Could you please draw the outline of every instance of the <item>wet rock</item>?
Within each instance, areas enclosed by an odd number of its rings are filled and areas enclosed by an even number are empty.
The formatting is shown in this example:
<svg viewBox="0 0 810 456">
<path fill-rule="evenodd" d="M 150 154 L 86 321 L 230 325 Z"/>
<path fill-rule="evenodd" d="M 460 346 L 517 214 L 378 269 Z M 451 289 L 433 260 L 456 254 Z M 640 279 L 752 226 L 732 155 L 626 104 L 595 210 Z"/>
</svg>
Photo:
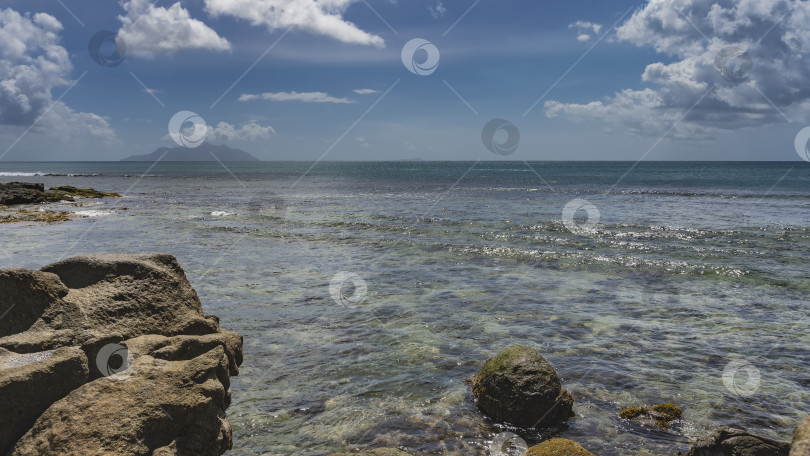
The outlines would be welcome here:
<svg viewBox="0 0 810 456">
<path fill-rule="evenodd" d="M 524 456 L 594 456 L 593 454 L 578 444 L 570 440 L 561 438 L 554 438 L 535 446 L 529 448 Z"/>
<path fill-rule="evenodd" d="M 49 407 L 14 447 L 10 456 L 37 455 L 91 454 L 148 455 L 159 449 L 159 454 L 181 454 L 205 456 L 219 456 L 232 447 L 232 432 L 223 414 L 230 397 L 229 388 L 228 359 L 223 348 L 218 346 L 208 352 L 187 361 L 165 361 L 146 355 L 140 356 L 128 370 L 83 385 Z"/>
<path fill-rule="evenodd" d="M 792 443 L 790 452 L 790 456 L 810 456 L 810 416 L 809 416 L 799 423 L 794 431 Z"/>
<path fill-rule="evenodd" d="M 34 204 L 44 202 L 48 200 L 48 196 L 45 192 L 44 185 L 40 183 L 12 182 L 4 184 L 0 184 L 0 205 Z"/>
<path fill-rule="evenodd" d="M 495 420 L 526 428 L 557 425 L 574 415 L 572 409 L 573 401 L 571 394 L 561 388 L 561 382 L 553 368 L 539 353 L 530 347 L 520 345 L 509 347 L 487 362 L 474 379 L 472 385 L 473 394 L 481 411 Z"/>
<path fill-rule="evenodd" d="M 70 197 L 77 196 L 87 198 L 121 197 L 121 195 L 117 193 L 103 192 L 88 188 L 79 188 L 71 186 L 58 186 L 50 189 L 50 192 L 56 192 Z"/>
<path fill-rule="evenodd" d="M 6 454 L 14 443 L 33 425 L 36 420 L 49 406 L 88 381 L 88 361 L 81 349 L 65 347 L 51 351 L 22 355 L 0 349 L 0 404 L 2 404 L 2 426 L 0 426 L 0 454 Z"/>
<path fill-rule="evenodd" d="M 652 406 L 627 408 L 619 413 L 620 418 L 632 421 L 647 427 L 657 426 L 663 430 L 667 430 L 673 422 L 680 420 L 683 416 L 682 410 L 673 404 L 669 403 Z"/>
<path fill-rule="evenodd" d="M 686 456 L 788 456 L 791 444 L 753 435 L 744 430 L 725 427 L 721 427 L 710 436 L 698 439 Z M 683 456 L 683 452 L 678 455 Z"/>
</svg>

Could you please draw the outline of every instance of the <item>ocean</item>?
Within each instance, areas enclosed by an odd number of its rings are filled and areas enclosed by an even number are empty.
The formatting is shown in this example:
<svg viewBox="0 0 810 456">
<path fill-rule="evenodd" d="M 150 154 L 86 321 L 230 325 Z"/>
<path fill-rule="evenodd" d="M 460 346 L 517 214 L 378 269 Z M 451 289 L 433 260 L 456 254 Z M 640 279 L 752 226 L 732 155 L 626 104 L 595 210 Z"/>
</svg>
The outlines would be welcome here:
<svg viewBox="0 0 810 456">
<path fill-rule="evenodd" d="M 98 252 L 167 252 L 176 256 L 199 294 L 206 312 L 220 316 L 223 327 L 244 335 L 246 356 L 239 376 L 232 379 L 233 402 L 227 413 L 235 435 L 232 455 L 322 455 L 357 447 L 400 446 L 422 454 L 485 455 L 495 434 L 514 430 L 531 444 L 553 435 L 572 439 L 598 455 L 672 455 L 721 425 L 736 424 L 763 436 L 788 440 L 796 423 L 810 412 L 810 347 L 808 305 L 810 286 L 810 163 L 800 162 L 463 162 L 357 162 L 157 163 L 120 162 L 0 163 L 0 180 L 45 182 L 46 186 L 69 185 L 123 193 L 122 199 L 84 200 L 81 207 L 53 204 L 86 216 L 62 224 L 0 224 L 0 267 L 37 267 L 73 255 Z M 560 428 L 529 431 L 502 428 L 477 411 L 467 383 L 487 359 L 513 343 L 533 346 L 550 361 L 575 399 L 576 417 Z M 624 407 L 672 402 L 684 409 L 684 420 L 667 432 L 638 427 L 617 417 Z"/>
</svg>

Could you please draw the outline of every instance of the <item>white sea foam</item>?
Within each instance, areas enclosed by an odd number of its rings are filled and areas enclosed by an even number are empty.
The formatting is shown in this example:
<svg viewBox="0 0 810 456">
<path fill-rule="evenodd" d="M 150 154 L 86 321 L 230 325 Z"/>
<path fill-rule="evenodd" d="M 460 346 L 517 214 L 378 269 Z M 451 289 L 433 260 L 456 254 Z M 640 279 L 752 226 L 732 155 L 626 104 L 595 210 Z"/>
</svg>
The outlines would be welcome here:
<svg viewBox="0 0 810 456">
<path fill-rule="evenodd" d="M 219 217 L 233 215 L 233 213 L 222 211 L 214 211 L 209 214 L 212 216 Z"/>
<path fill-rule="evenodd" d="M 88 217 L 97 217 L 111 215 L 115 212 L 110 211 L 94 210 L 84 210 L 80 211 L 76 211 L 75 214 Z"/>
<path fill-rule="evenodd" d="M 26 177 L 49 176 L 57 176 L 80 177 L 88 177 L 101 176 L 101 174 L 95 174 L 54 173 L 38 171 L 31 172 L 17 171 L 0 171 L 0 177 Z"/>
</svg>

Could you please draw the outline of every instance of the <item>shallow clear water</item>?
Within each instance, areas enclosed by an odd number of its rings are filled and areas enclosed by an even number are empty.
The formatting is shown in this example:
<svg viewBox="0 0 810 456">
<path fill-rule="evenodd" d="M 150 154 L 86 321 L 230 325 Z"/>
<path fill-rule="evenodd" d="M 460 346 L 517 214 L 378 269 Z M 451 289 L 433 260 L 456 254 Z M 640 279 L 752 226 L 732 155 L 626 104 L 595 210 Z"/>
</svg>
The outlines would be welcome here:
<svg viewBox="0 0 810 456">
<path fill-rule="evenodd" d="M 67 208 L 93 216 L 55 225 L 23 224 L 0 225 L 3 245 L 0 266 L 38 267 L 67 256 L 91 252 L 168 252 L 177 256 L 200 295 L 206 312 L 220 315 L 223 326 L 245 335 L 245 363 L 233 383 L 234 401 L 227 413 L 234 430 L 234 455 L 321 455 L 360 446 L 400 446 L 428 454 L 484 455 L 490 439 L 503 430 L 476 411 L 467 383 L 487 358 L 516 342 L 534 346 L 551 362 L 575 398 L 576 417 L 562 428 L 518 433 L 532 443 L 553 434 L 575 440 L 598 455 L 669 454 L 688 449 L 690 440 L 724 424 L 739 424 L 759 434 L 788 440 L 796 422 L 810 411 L 807 295 L 810 288 L 810 163 L 642 163 L 614 186 L 633 163 L 487 162 L 318 163 L 301 179 L 311 163 L 214 163 L 129 163 L 5 163 L 0 163 L 0 179 L 38 181 L 126 193 L 121 200 L 84 201 L 88 206 Z M 669 432 L 638 428 L 616 417 L 624 407 L 673 401 L 684 409 L 685 420 Z M 364 301 L 339 301 L 330 297 L 330 280 L 342 271 L 356 273 L 368 286 Z M 599 212 L 599 223 L 589 230 L 584 211 L 578 211 L 567 228 L 562 209 L 573 199 L 587 199 Z"/>
</svg>

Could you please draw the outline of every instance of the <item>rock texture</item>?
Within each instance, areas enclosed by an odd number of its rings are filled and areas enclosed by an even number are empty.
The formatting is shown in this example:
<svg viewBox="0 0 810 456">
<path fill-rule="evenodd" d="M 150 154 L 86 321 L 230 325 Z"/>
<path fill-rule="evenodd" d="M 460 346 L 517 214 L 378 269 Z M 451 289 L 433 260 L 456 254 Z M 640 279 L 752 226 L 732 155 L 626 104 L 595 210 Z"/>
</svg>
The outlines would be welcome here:
<svg viewBox="0 0 810 456">
<path fill-rule="evenodd" d="M 798 425 L 794 431 L 790 454 L 790 456 L 810 456 L 810 415 L 801 422 Z"/>
<path fill-rule="evenodd" d="M 680 420 L 683 416 L 682 410 L 670 402 L 653 406 L 635 407 L 626 409 L 620 412 L 619 416 L 623 419 L 632 421 L 640 425 L 649 427 L 656 426 L 664 430 L 668 429 L 672 423 Z"/>
<path fill-rule="evenodd" d="M 0 321 L 0 403 L 12 406 L 10 426 L 0 425 L 0 454 L 25 455 L 220 455 L 232 447 L 232 434 L 224 412 L 230 403 L 230 375 L 237 375 L 242 361 L 242 336 L 219 328 L 218 318 L 203 315 L 200 300 L 174 257 L 163 254 L 140 255 L 91 255 L 72 258 L 46 266 L 40 271 L 21 269 L 0 269 L 0 310 L 7 313 Z"/>
<path fill-rule="evenodd" d="M 561 438 L 554 438 L 541 443 L 528 449 L 524 456 L 594 456 L 592 453 L 573 441 Z"/>
<path fill-rule="evenodd" d="M 74 389 L 88 381 L 88 361 L 81 349 L 74 347 L 64 347 L 51 351 L 22 355 L 0 349 L 0 404 L 3 404 L 2 417 L 3 424 L 0 428 L 0 454 L 5 455 L 10 449 L 11 444 L 20 438 L 34 423 L 39 416 L 54 402 L 64 397 Z"/>
<path fill-rule="evenodd" d="M 686 456 L 789 456 L 790 443 L 768 439 L 751 434 L 741 429 L 721 427 L 710 436 L 698 440 Z M 683 452 L 678 454 L 682 456 Z"/>
<path fill-rule="evenodd" d="M 509 347 L 487 362 L 472 382 L 472 390 L 480 410 L 495 420 L 526 428 L 557 425 L 572 416 L 573 396 L 561 388 L 561 382 L 553 368 L 539 353 L 530 347 L 517 345 Z"/>
</svg>

